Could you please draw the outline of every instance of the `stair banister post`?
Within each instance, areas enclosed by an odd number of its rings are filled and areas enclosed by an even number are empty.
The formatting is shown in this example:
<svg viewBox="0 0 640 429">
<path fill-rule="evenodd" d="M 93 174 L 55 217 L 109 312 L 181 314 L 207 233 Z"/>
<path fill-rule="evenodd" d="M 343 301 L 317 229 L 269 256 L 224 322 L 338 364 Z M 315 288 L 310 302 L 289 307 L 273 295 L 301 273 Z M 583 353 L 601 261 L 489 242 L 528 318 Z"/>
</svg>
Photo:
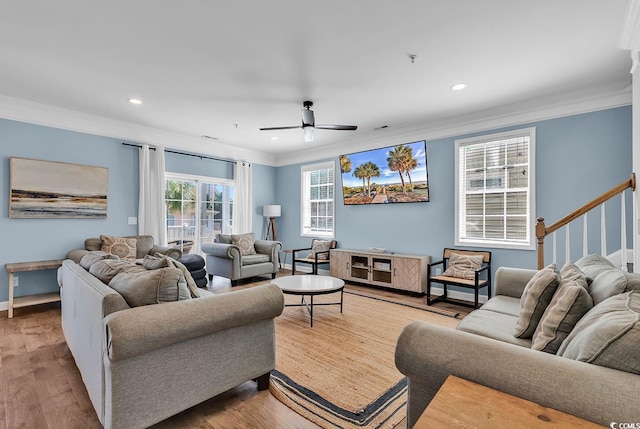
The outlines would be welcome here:
<svg viewBox="0 0 640 429">
<path fill-rule="evenodd" d="M 537 220 L 536 225 L 535 231 L 536 229 L 537 245 L 537 268 L 541 270 L 544 266 L 544 240 L 546 233 L 546 228 L 544 222 L 544 218 L 538 216 Z"/>
<path fill-rule="evenodd" d="M 626 225 L 626 206 L 625 201 L 626 191 L 621 192 L 621 268 L 623 272 L 628 272 L 627 259 L 627 248 Z"/>
<path fill-rule="evenodd" d="M 600 252 L 601 256 L 607 256 L 607 252 L 606 248 L 607 246 L 606 231 L 607 222 L 606 224 L 606 214 L 605 205 L 604 201 L 601 205 L 601 250 Z"/>
<path fill-rule="evenodd" d="M 583 217 L 583 253 L 582 257 L 587 256 L 588 252 L 588 213 L 585 213 Z"/>
<path fill-rule="evenodd" d="M 570 224 L 565 225 L 565 232 L 566 230 L 565 237 L 565 264 L 571 261 L 570 252 L 570 246 L 571 248 L 570 239 Z"/>
</svg>

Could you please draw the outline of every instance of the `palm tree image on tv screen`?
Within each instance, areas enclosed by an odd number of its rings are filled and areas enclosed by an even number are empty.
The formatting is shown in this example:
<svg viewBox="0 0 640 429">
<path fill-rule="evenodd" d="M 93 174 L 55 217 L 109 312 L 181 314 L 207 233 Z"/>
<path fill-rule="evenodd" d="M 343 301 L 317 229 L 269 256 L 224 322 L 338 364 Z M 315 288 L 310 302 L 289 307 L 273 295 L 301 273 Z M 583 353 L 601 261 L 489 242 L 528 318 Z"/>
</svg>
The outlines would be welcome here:
<svg viewBox="0 0 640 429">
<path fill-rule="evenodd" d="M 339 156 L 344 200 L 344 205 L 402 203 L 413 202 L 429 202 L 429 195 L 426 150 L 426 141 L 415 142 Z"/>
</svg>

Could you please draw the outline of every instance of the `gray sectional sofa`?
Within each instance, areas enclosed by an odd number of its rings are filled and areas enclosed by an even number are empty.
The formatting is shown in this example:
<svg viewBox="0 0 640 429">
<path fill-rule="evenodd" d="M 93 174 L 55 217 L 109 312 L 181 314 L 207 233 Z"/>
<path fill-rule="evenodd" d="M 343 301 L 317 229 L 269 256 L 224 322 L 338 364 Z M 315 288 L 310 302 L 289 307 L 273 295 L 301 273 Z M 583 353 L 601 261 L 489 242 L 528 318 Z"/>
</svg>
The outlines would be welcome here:
<svg viewBox="0 0 640 429">
<path fill-rule="evenodd" d="M 586 312 L 573 327 L 565 324 L 568 332 L 554 332 L 555 339 L 561 344 L 556 354 L 531 349 L 537 338 L 518 338 L 514 336 L 523 307 L 523 293 L 538 271 L 500 267 L 495 274 L 495 296 L 460 322 L 456 331 L 417 321 L 407 326 L 399 337 L 396 348 L 396 366 L 408 379 L 409 396 L 407 405 L 408 427 L 412 427 L 449 375 L 453 375 L 607 426 L 614 422 L 640 422 L 640 305 L 640 275 L 620 272 L 602 258 L 592 255 L 576 262 L 586 276 L 588 296 Z M 572 317 L 565 315 L 560 326 Z M 562 299 L 554 294 L 555 301 Z"/>
<path fill-rule="evenodd" d="M 115 285 L 122 293 L 106 284 L 73 260 L 67 258 L 58 272 L 62 303 L 62 326 L 64 334 L 100 422 L 108 429 L 130 429 L 147 427 L 249 380 L 257 379 L 259 389 L 267 389 L 270 371 L 275 367 L 275 343 L 274 320 L 283 310 L 283 295 L 279 288 L 271 284 L 215 295 L 201 289 L 198 298 L 193 298 L 178 268 L 171 267 L 148 271 L 143 267 L 123 267 L 119 260 L 106 259 L 100 270 L 89 269 Z M 132 303 L 150 304 L 149 300 L 170 302 L 132 307 Z M 150 281 L 153 288 L 145 288 Z M 146 293 L 138 290 L 144 286 Z"/>
</svg>

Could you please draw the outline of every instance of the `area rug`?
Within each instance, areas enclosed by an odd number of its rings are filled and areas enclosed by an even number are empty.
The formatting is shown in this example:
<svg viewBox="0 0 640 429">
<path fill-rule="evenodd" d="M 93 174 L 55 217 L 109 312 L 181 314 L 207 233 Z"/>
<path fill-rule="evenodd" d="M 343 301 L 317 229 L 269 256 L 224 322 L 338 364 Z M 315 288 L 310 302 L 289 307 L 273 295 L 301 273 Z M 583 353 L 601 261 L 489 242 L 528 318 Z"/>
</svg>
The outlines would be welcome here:
<svg viewBox="0 0 640 429">
<path fill-rule="evenodd" d="M 286 307 L 281 317 L 276 318 L 276 368 L 272 375 L 269 389 L 276 398 L 295 411 L 324 428 L 391 428 L 406 417 L 407 386 L 405 377 L 395 368 L 394 357 L 396 341 L 403 328 L 414 320 L 421 320 L 447 327 L 454 328 L 460 320 L 455 318 L 377 298 L 345 292 L 343 314 L 337 306 L 314 306 L 314 327 L 309 327 L 309 315 L 305 307 Z M 316 302 L 331 302 L 339 300 L 339 293 L 315 298 Z M 286 303 L 299 303 L 299 297 L 286 296 Z"/>
</svg>

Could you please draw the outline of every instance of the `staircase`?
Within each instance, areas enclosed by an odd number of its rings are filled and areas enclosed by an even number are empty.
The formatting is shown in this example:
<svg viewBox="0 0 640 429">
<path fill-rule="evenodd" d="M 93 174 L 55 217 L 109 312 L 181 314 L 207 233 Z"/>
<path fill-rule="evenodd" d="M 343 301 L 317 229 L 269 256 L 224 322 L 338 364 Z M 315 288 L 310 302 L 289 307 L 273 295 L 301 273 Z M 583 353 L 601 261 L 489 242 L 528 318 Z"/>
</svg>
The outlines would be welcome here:
<svg viewBox="0 0 640 429">
<path fill-rule="evenodd" d="M 627 242 L 626 200 L 625 195 L 628 189 L 635 192 L 635 173 L 632 173 L 631 178 L 623 182 L 581 207 L 549 226 L 545 225 L 543 217 L 538 217 L 536 225 L 537 247 L 537 268 L 542 269 L 545 265 L 545 237 L 552 235 L 552 255 L 551 262 L 556 263 L 558 254 L 557 231 L 564 230 L 565 244 L 565 261 L 571 261 L 571 240 L 570 227 L 574 224 L 574 228 L 579 227 L 578 219 L 582 218 L 582 256 L 587 256 L 589 247 L 588 218 L 589 213 L 595 216 L 596 209 L 600 206 L 600 254 L 608 258 L 618 267 L 625 271 L 630 271 L 629 260 L 633 260 L 633 250 L 628 249 Z M 605 203 L 619 196 L 620 198 L 620 221 L 621 241 L 619 250 L 611 253 L 607 252 L 607 220 Z"/>
</svg>

